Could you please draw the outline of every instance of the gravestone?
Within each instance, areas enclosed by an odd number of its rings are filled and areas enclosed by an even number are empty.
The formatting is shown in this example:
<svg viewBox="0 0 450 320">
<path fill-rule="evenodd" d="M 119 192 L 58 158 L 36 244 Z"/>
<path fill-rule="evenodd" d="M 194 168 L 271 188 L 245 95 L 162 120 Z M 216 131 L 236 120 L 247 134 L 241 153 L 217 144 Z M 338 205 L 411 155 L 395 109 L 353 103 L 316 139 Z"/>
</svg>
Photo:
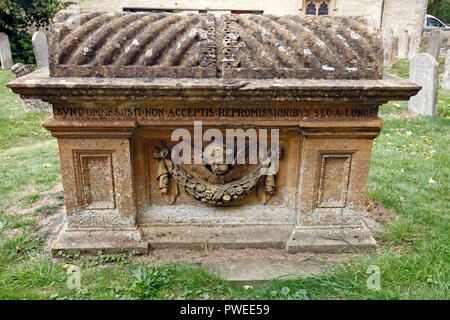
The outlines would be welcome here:
<svg viewBox="0 0 450 320">
<path fill-rule="evenodd" d="M 40 31 L 38 31 L 33 34 L 32 41 L 35 57 L 38 68 L 48 67 L 49 63 L 48 62 L 48 44 L 46 34 Z"/>
<path fill-rule="evenodd" d="M 52 105 L 47 102 L 43 101 L 40 99 L 29 99 L 25 98 L 25 99 L 21 98 L 22 103 L 25 112 L 40 112 L 42 111 L 52 113 Z M 24 65 L 19 62 L 11 67 L 11 70 L 16 76 L 18 78 L 22 77 L 35 71 L 34 66 L 35 65 L 29 64 Z"/>
<path fill-rule="evenodd" d="M 409 80 L 422 86 L 422 88 L 417 95 L 410 98 L 408 105 L 409 110 L 420 115 L 431 116 L 436 115 L 437 111 L 438 88 L 439 74 L 439 67 L 437 62 L 429 53 L 418 53 L 411 59 L 410 68 L 410 75 Z"/>
<path fill-rule="evenodd" d="M 448 90 L 450 90 L 450 49 L 448 49 L 447 52 L 446 56 L 445 69 L 443 78 L 442 83 L 442 88 Z"/>
<path fill-rule="evenodd" d="M 38 97 L 53 104 L 53 116 L 42 124 L 58 139 L 67 215 L 67 227 L 53 247 L 52 252 L 64 251 L 113 252 L 169 248 L 199 249 L 212 248 L 283 248 L 292 253 L 303 251 L 331 252 L 375 249 L 376 244 L 364 222 L 366 207 L 365 192 L 374 140 L 383 128 L 383 120 L 378 117 L 378 107 L 392 100 L 406 100 L 421 89 L 418 85 L 384 73 L 381 31 L 347 17 L 322 17 L 190 14 L 81 13 L 82 26 L 74 30 L 69 29 L 66 13 L 60 12 L 55 19 L 49 42 L 49 73 L 40 70 L 7 84 L 11 89 L 25 97 Z M 230 145 L 218 137 L 211 146 L 211 137 L 221 136 L 234 142 Z M 179 161 L 180 142 L 184 159 Z M 261 25 L 267 30 L 261 37 Z M 312 28 L 325 24 L 329 28 Z"/>
<path fill-rule="evenodd" d="M 384 66 L 391 68 L 393 63 L 392 61 L 393 59 L 393 48 L 394 40 L 393 31 L 390 27 L 387 32 L 385 34 L 383 38 L 384 46 Z"/>
<path fill-rule="evenodd" d="M 13 64 L 13 62 L 10 45 L 8 35 L 4 33 L 0 33 L 0 60 L 2 69 L 10 69 Z"/>
<path fill-rule="evenodd" d="M 401 30 L 400 33 L 398 40 L 398 50 L 397 55 L 399 59 L 406 59 L 408 56 L 408 41 L 409 39 L 407 30 Z"/>
<path fill-rule="evenodd" d="M 440 52 L 442 44 L 443 37 L 443 33 L 440 29 L 436 29 L 432 31 L 431 36 L 428 43 L 427 49 L 427 53 L 429 54 L 437 61 L 440 55 Z"/>
<path fill-rule="evenodd" d="M 408 58 L 411 59 L 418 53 L 420 45 L 420 41 L 421 39 L 420 34 L 416 33 L 412 33 L 412 34 L 410 38 L 409 50 L 408 54 Z"/>
</svg>

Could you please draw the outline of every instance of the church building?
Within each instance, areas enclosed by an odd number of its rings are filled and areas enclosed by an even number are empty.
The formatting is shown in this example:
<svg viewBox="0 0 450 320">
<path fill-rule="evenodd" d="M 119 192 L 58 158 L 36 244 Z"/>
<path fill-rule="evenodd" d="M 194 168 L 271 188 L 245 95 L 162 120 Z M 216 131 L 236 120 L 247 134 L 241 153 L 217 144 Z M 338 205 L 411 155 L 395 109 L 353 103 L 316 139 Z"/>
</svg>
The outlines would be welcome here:
<svg viewBox="0 0 450 320">
<path fill-rule="evenodd" d="M 181 12 L 204 13 L 209 12 L 218 14 L 227 13 L 244 14 L 264 14 L 287 15 L 292 14 L 315 16 L 321 15 L 326 16 L 361 16 L 366 18 L 369 25 L 382 29 L 385 33 L 390 27 L 397 35 L 403 30 L 407 30 L 411 33 L 421 33 L 427 8 L 427 0 L 279 0 L 275 1 L 271 0 L 175 0 L 168 1 L 156 0 L 82 0 L 81 5 L 82 10 L 113 11 L 136 11 L 159 12 L 170 12 L 177 13 Z"/>
</svg>

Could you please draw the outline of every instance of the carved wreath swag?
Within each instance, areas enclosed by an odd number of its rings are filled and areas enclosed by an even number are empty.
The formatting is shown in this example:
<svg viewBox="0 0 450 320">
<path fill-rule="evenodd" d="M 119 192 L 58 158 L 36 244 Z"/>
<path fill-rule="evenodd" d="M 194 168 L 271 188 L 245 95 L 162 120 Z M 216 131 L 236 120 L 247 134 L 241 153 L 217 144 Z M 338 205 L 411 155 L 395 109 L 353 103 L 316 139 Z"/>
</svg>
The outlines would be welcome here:
<svg viewBox="0 0 450 320">
<path fill-rule="evenodd" d="M 169 185 L 173 185 L 172 190 L 171 204 L 174 202 L 178 194 L 178 187 L 182 187 L 192 198 L 206 204 L 220 206 L 242 198 L 249 194 L 250 191 L 256 189 L 258 198 L 263 204 L 267 203 L 273 195 L 275 191 L 275 175 L 263 175 L 261 169 L 270 167 L 272 161 L 270 157 L 256 165 L 243 176 L 228 182 L 216 183 L 203 179 L 194 173 L 189 172 L 181 166 L 173 162 L 171 158 L 171 151 L 165 141 L 161 141 L 161 148 L 156 146 L 153 150 L 153 158 L 159 161 L 156 175 L 159 182 L 159 190 L 161 194 L 169 194 Z M 233 165 L 230 165 L 227 170 L 226 165 L 213 163 L 210 165 L 202 165 L 208 168 L 210 174 L 216 177 L 225 175 Z M 177 184 L 169 183 L 171 176 Z"/>
</svg>

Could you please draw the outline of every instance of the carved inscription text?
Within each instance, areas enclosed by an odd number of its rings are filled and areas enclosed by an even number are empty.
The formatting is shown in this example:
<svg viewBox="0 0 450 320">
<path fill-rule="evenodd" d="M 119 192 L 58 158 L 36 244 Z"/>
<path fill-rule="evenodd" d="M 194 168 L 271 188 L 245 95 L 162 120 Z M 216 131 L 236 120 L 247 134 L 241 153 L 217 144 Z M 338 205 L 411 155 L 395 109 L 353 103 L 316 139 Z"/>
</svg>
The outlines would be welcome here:
<svg viewBox="0 0 450 320">
<path fill-rule="evenodd" d="M 66 119 L 71 118 L 106 119 L 144 119 L 148 120 L 199 119 L 257 119 L 266 120 L 270 119 L 277 120 L 324 120 L 328 119 L 333 120 L 343 120 L 376 118 L 378 110 L 377 106 L 362 106 L 356 107 L 352 106 L 348 107 L 343 106 L 317 107 L 312 106 L 298 107 L 206 107 L 175 107 L 171 108 L 163 107 L 114 107 L 110 108 L 104 107 L 90 107 L 54 106 L 54 112 L 55 118 Z"/>
</svg>

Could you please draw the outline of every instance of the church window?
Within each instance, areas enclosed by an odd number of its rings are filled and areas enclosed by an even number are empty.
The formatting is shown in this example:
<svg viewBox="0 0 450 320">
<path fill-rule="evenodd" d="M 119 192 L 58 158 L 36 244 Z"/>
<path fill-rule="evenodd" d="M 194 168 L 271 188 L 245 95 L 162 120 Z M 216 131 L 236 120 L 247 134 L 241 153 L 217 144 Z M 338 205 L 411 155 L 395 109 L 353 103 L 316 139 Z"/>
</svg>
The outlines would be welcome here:
<svg viewBox="0 0 450 320">
<path fill-rule="evenodd" d="M 329 15 L 329 5 L 330 5 L 329 1 L 325 1 L 321 0 L 323 1 L 306 1 L 306 15 L 318 15 L 320 16 Z"/>
<path fill-rule="evenodd" d="M 328 3 L 322 2 L 324 3 L 321 3 L 319 8 L 318 11 L 318 15 L 328 15 Z"/>
<path fill-rule="evenodd" d="M 311 2 L 307 4 L 306 11 L 306 15 L 316 15 L 316 6 L 314 2 Z"/>
</svg>

